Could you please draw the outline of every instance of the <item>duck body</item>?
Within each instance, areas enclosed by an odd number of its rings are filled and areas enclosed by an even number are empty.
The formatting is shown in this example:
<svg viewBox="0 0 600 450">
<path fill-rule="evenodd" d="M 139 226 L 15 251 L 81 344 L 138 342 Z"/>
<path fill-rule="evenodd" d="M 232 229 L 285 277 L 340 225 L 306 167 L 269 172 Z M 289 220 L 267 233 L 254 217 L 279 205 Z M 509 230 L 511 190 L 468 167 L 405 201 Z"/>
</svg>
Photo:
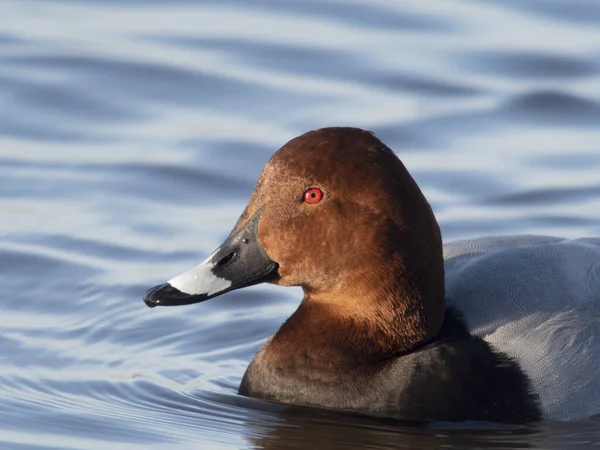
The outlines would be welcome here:
<svg viewBox="0 0 600 450">
<path fill-rule="evenodd" d="M 249 203 L 226 241 L 198 266 L 146 292 L 144 300 L 149 307 L 198 303 L 262 281 L 283 286 L 301 286 L 305 296 L 296 311 L 258 351 L 243 378 L 238 393 L 271 401 L 356 411 L 414 421 L 454 420 L 481 420 L 522 423 L 540 419 L 571 420 L 600 414 L 600 239 L 565 240 L 551 237 L 525 236 L 485 238 L 442 244 L 441 234 L 431 207 L 397 155 L 371 133 L 359 129 L 337 127 L 311 131 L 288 142 L 270 159 L 260 176 Z"/>
<path fill-rule="evenodd" d="M 306 349 L 293 351 L 306 356 L 291 362 L 275 349 L 271 339 L 259 352 L 243 378 L 239 393 L 288 403 L 317 404 L 352 410 L 361 410 L 419 420 L 443 417 L 445 421 L 469 419 L 520 422 L 542 418 L 556 420 L 578 420 L 598 414 L 600 402 L 600 237 L 569 240 L 556 237 L 524 235 L 490 237 L 452 242 L 444 245 L 446 299 L 447 310 L 443 329 L 433 342 L 407 354 L 395 356 L 376 363 L 357 364 L 357 356 L 347 365 L 335 364 L 340 372 L 314 371 Z M 326 379 L 316 380 L 309 376 L 315 373 L 326 373 Z"/>
</svg>

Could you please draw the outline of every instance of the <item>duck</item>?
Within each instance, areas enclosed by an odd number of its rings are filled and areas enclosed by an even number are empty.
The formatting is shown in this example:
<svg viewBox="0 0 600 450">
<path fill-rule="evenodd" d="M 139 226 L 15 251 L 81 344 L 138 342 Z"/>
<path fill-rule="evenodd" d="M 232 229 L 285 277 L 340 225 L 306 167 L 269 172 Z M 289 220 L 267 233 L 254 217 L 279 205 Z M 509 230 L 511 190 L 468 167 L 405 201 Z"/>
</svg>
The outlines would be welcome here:
<svg viewBox="0 0 600 450">
<path fill-rule="evenodd" d="M 234 290 L 262 283 L 301 287 L 304 295 L 297 309 L 255 354 L 241 380 L 238 394 L 279 403 L 344 411 L 414 421 L 486 421 L 506 423 L 528 423 L 543 420 L 577 420 L 600 414 L 600 238 L 564 239 L 537 235 L 485 237 L 443 244 L 440 229 L 430 204 L 398 156 L 371 132 L 352 127 L 330 127 L 307 132 L 285 143 L 264 166 L 248 204 L 226 240 L 198 266 L 148 290 L 143 297 L 148 307 L 186 305 L 202 302 Z"/>
</svg>

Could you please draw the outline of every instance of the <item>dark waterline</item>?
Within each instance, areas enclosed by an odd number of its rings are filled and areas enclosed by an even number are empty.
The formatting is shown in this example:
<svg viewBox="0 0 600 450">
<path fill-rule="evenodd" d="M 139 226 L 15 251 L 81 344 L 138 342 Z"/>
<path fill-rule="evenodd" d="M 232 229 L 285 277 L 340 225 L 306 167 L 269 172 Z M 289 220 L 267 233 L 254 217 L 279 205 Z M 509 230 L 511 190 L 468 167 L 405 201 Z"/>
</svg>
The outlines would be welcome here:
<svg viewBox="0 0 600 450">
<path fill-rule="evenodd" d="M 0 3 L 0 282 L 3 293 L 0 332 L 0 449 L 340 448 L 585 448 L 600 444 L 599 420 L 517 426 L 490 424 L 412 424 L 271 404 L 235 395 L 241 376 L 254 353 L 295 308 L 300 298 L 299 290 L 260 286 L 188 307 L 149 310 L 140 299 L 146 289 L 198 263 L 223 240 L 243 209 L 260 171 L 273 152 L 289 139 L 309 129 L 333 125 L 359 126 L 373 131 L 400 155 L 434 207 L 446 241 L 483 235 L 532 233 L 572 237 L 600 235 L 600 4 L 590 0 L 397 2 L 273 0 L 245 1 L 8 1 Z"/>
</svg>

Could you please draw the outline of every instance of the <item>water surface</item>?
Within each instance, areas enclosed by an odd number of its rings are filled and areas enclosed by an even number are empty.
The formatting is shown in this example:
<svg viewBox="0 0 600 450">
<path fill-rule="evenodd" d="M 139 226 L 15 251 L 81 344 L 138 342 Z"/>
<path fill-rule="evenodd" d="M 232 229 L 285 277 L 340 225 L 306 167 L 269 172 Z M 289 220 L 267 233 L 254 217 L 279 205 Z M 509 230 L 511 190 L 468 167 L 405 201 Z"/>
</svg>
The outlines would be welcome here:
<svg viewBox="0 0 600 450">
<path fill-rule="evenodd" d="M 0 449 L 355 448 L 583 448 L 600 444 L 600 423 L 596 420 L 517 427 L 473 423 L 412 425 L 279 406 L 237 396 L 236 389 L 252 354 L 298 305 L 300 291 L 259 285 L 197 306 L 150 310 L 140 301 L 144 290 L 201 261 L 228 234 L 248 199 L 261 168 L 275 150 L 291 138 L 310 129 L 338 124 L 370 129 L 399 154 L 433 205 L 446 241 L 485 235 L 531 233 L 572 237 L 600 235 L 600 4 L 592 0 L 476 1 L 447 0 L 426 2 L 306 0 L 120 1 L 8 0 L 0 3 L 0 278 L 2 293 L 0 328 Z"/>
</svg>

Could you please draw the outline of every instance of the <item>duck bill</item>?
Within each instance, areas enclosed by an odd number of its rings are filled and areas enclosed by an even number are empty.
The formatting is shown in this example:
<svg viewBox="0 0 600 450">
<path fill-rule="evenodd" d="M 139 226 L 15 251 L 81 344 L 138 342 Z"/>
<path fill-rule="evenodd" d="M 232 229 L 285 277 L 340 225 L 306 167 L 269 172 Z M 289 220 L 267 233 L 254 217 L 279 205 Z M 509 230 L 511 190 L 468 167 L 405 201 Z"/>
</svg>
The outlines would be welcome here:
<svg viewBox="0 0 600 450">
<path fill-rule="evenodd" d="M 233 290 L 272 280 L 278 277 L 277 271 L 278 265 L 268 257 L 258 238 L 258 226 L 261 211 L 259 210 L 243 227 L 232 233 L 223 244 L 204 261 L 194 268 L 162 284 L 148 290 L 144 296 L 144 301 L 148 307 L 185 305 L 201 302 Z"/>
</svg>

